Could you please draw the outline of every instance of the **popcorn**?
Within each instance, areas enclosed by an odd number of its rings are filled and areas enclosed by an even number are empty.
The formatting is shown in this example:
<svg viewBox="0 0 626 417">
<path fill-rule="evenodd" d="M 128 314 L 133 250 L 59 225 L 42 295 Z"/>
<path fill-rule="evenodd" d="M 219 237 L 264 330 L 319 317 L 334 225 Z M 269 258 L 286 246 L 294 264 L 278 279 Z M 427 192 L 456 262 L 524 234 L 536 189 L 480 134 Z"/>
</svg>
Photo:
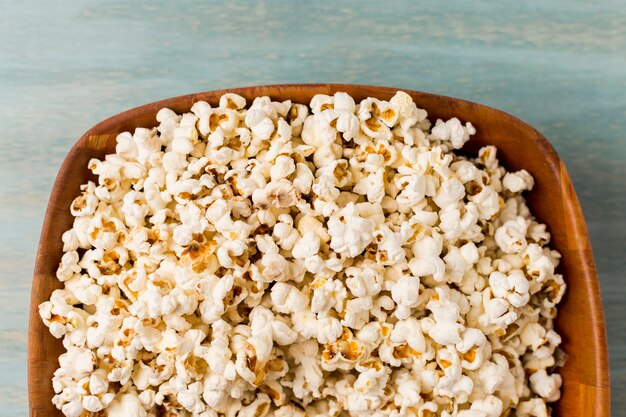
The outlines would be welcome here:
<svg viewBox="0 0 626 417">
<path fill-rule="evenodd" d="M 532 390 L 546 400 L 546 401 L 551 402 L 557 401 L 560 397 L 560 389 L 562 382 L 561 376 L 557 374 L 548 375 L 544 368 L 533 373 L 530 377 L 530 385 Z"/>
<path fill-rule="evenodd" d="M 253 202 L 261 209 L 274 208 L 287 208 L 296 205 L 300 196 L 299 190 L 295 189 L 292 183 L 285 179 L 269 182 L 265 188 L 254 191 L 252 197 Z"/>
<path fill-rule="evenodd" d="M 201 397 L 203 386 L 201 382 L 195 382 L 188 387 L 179 392 L 177 396 L 177 399 L 182 406 L 187 410 L 191 412 L 196 414 L 200 413 L 204 411 L 206 406 L 201 399 Z"/>
<path fill-rule="evenodd" d="M 58 280 L 63 282 L 67 280 L 75 274 L 81 271 L 81 267 L 78 265 L 79 257 L 78 253 L 75 250 L 66 252 L 61 259 L 56 275 Z"/>
<path fill-rule="evenodd" d="M 343 312 L 344 301 L 347 296 L 347 292 L 343 283 L 339 280 L 318 278 L 317 282 L 313 282 L 312 287 L 314 288 L 311 303 L 311 311 L 318 314 L 318 317 L 324 317 L 332 309 L 338 312 Z"/>
<path fill-rule="evenodd" d="M 381 404 L 381 398 L 388 380 L 389 376 L 386 369 L 382 367 L 379 369 L 371 368 L 361 372 L 354 383 L 354 393 L 348 397 L 348 409 L 357 411 L 368 410 L 376 410 Z"/>
<path fill-rule="evenodd" d="M 517 408 L 517 412 L 518 416 L 523 417 L 548 417 L 549 415 L 548 410 L 546 404 L 543 399 L 537 398 L 532 398 L 531 400 L 525 401 L 520 402 Z"/>
<path fill-rule="evenodd" d="M 92 215 L 95 211 L 97 207 L 98 202 L 98 198 L 94 195 L 93 186 L 93 182 L 86 187 L 84 186 L 80 187 L 85 191 L 82 195 L 74 199 L 70 207 L 70 211 L 72 215 L 76 217 Z"/>
<path fill-rule="evenodd" d="M 550 232 L 533 218 L 521 194 L 532 189 L 535 181 L 527 171 L 508 172 L 499 163 L 495 146 L 484 146 L 473 159 L 456 153 L 477 131 L 470 122 L 437 120 L 433 126 L 407 93 L 399 92 L 387 101 L 371 97 L 357 102 L 345 92 L 315 96 L 308 105 L 257 97 L 250 103 L 237 94 L 223 94 L 216 108 L 200 100 L 183 116 L 164 108 L 156 114 L 157 127 L 118 134 L 114 154 L 87 163 L 96 179 L 83 185 L 69 208 L 75 222 L 62 236 L 63 253 L 56 274 L 64 286 L 38 307 L 41 319 L 65 348 L 53 377 L 53 404 L 69 417 L 100 414 L 115 416 L 191 415 L 200 417 L 237 416 L 426 416 L 495 417 L 505 414 L 542 417 L 550 414 L 549 403 L 559 399 L 562 380 L 553 370 L 563 362 L 553 321 L 567 285 L 557 271 L 560 255 L 548 247 Z"/>
<path fill-rule="evenodd" d="M 484 361 L 484 357 L 488 355 L 489 351 L 485 352 L 487 344 L 487 340 L 484 334 L 480 330 L 473 328 L 465 328 L 461 334 L 461 341 L 455 345 L 456 349 L 461 355 L 461 365 L 464 369 L 475 370 L 479 368 Z"/>
<path fill-rule="evenodd" d="M 328 221 L 328 232 L 331 237 L 330 245 L 332 249 L 341 254 L 345 254 L 351 257 L 355 257 L 362 252 L 365 248 L 373 239 L 372 235 L 376 224 L 370 219 L 362 218 L 357 207 L 354 203 L 349 203 L 346 207 L 336 213 Z"/>
<path fill-rule="evenodd" d="M 437 361 L 439 365 L 443 370 L 443 375 L 439 380 L 433 391 L 439 395 L 454 398 L 461 404 L 467 401 L 468 397 L 473 390 L 474 383 L 472 379 L 462 373 L 458 355 L 456 355 L 453 349 L 440 349 L 437 353 Z"/>
<path fill-rule="evenodd" d="M 433 200 L 439 207 L 443 209 L 458 202 L 465 194 L 465 189 L 462 183 L 455 178 L 444 181 L 441 185 L 433 199 Z"/>
<path fill-rule="evenodd" d="M 128 394 L 123 394 L 112 402 L 107 409 L 108 415 L 112 417 L 146 417 L 147 413 L 142 406 L 137 395 L 134 393 L 126 393 Z"/>
<path fill-rule="evenodd" d="M 306 309 L 308 304 L 308 299 L 297 287 L 284 283 L 278 282 L 271 288 L 271 298 L 273 306 L 273 309 L 279 313 L 288 314 L 293 313 L 297 313 Z"/>
<path fill-rule="evenodd" d="M 220 97 L 219 104 L 219 108 L 226 108 L 232 110 L 240 110 L 244 108 L 246 104 L 245 98 L 236 94 L 231 93 L 227 93 Z"/>
<path fill-rule="evenodd" d="M 287 156 L 281 155 L 276 158 L 272 167 L 270 171 L 270 177 L 272 181 L 278 181 L 276 180 L 284 179 L 291 175 L 296 169 L 293 159 Z"/>
<path fill-rule="evenodd" d="M 427 332 L 432 339 L 439 344 L 444 345 L 453 345 L 461 342 L 460 332 L 464 329 L 458 322 L 460 318 L 461 310 L 460 306 L 453 300 L 447 287 L 435 287 L 436 293 L 426 305 L 426 308 L 432 312 L 433 317 L 427 321 L 428 325 Z"/>
<path fill-rule="evenodd" d="M 294 246 L 296 242 L 300 239 L 300 235 L 297 230 L 293 226 L 293 219 L 289 216 L 285 214 L 278 217 L 279 222 L 274 225 L 273 235 L 277 242 L 279 246 L 283 249 L 287 250 L 291 250 Z"/>
<path fill-rule="evenodd" d="M 343 337 L 333 343 L 326 344 L 322 352 L 322 359 L 321 363 L 322 369 L 330 372 L 338 369 L 345 370 L 349 370 L 355 367 L 357 363 L 365 354 L 365 348 L 359 340 L 352 337 L 351 332 L 344 332 Z"/>
<path fill-rule="evenodd" d="M 366 196 L 368 201 L 372 203 L 381 203 L 385 195 L 384 172 L 384 168 L 379 168 L 376 172 L 372 173 L 358 181 L 354 186 L 353 191 L 358 194 Z"/>
<path fill-rule="evenodd" d="M 206 323 L 210 324 L 220 319 L 221 315 L 225 312 L 224 300 L 228 293 L 233 289 L 234 283 L 234 277 L 231 275 L 220 278 L 211 275 L 200 282 L 200 287 L 204 294 L 204 299 L 199 306 L 201 317 Z M 155 294 L 158 301 L 160 297 Z M 160 315 L 158 313 L 153 315 L 154 316 Z"/>
<path fill-rule="evenodd" d="M 398 91 L 390 100 L 390 104 L 397 114 L 398 116 L 398 122 L 403 130 L 407 130 L 417 123 L 422 122 L 427 116 L 426 110 L 418 109 L 410 96 L 404 92 Z"/>
<path fill-rule="evenodd" d="M 309 231 L 300 238 L 295 244 L 292 249 L 292 256 L 296 259 L 305 259 L 305 260 L 314 256 L 319 252 L 320 246 L 320 239 L 313 231 Z"/>
<path fill-rule="evenodd" d="M 267 415 L 270 410 L 270 397 L 266 394 L 258 394 L 255 400 L 250 404 L 242 408 L 237 415 L 243 417 L 263 417 Z"/>
<path fill-rule="evenodd" d="M 94 355 L 90 350 L 77 347 L 71 347 L 59 357 L 59 363 L 64 375 L 73 379 L 77 380 L 84 376 L 88 376 L 94 369 Z"/>
<path fill-rule="evenodd" d="M 323 383 L 323 373 L 316 358 L 319 346 L 314 340 L 308 340 L 289 347 L 289 354 L 294 358 L 294 362 L 299 365 L 295 370 L 293 389 L 294 393 L 300 398 L 305 398 L 310 395 L 320 396 L 320 389 Z"/>
<path fill-rule="evenodd" d="M 502 182 L 505 188 L 513 193 L 518 193 L 525 190 L 532 190 L 534 184 L 534 180 L 532 176 L 525 170 L 520 170 L 520 171 L 513 173 L 510 172 L 505 175 Z"/>
<path fill-rule="evenodd" d="M 488 220 L 498 213 L 500 205 L 497 192 L 492 188 L 479 185 L 480 191 L 475 194 L 471 194 L 468 198 L 470 202 L 474 203 L 478 210 L 479 219 Z"/>
<path fill-rule="evenodd" d="M 503 410 L 503 404 L 501 400 L 495 396 L 490 395 L 482 399 L 480 399 L 473 402 L 469 410 L 475 411 L 479 411 L 484 413 L 485 417 L 496 417 L 500 416 Z"/>
<path fill-rule="evenodd" d="M 512 270 L 508 276 L 496 271 L 490 274 L 489 279 L 489 283 L 492 292 L 495 297 L 506 298 L 513 307 L 522 307 L 527 304 L 530 298 L 529 292 L 529 284 L 522 271 L 518 270 Z"/>
<path fill-rule="evenodd" d="M 250 343 L 255 349 L 258 360 L 264 361 L 268 358 L 271 352 L 273 341 L 282 346 L 292 344 L 297 338 L 297 334 L 294 330 L 290 328 L 288 324 L 274 317 L 272 312 L 261 306 L 257 306 L 250 313 L 250 320 L 251 334 Z"/>
<path fill-rule="evenodd" d="M 216 374 L 212 374 L 207 377 L 204 382 L 203 398 L 208 406 L 219 410 L 227 400 L 227 396 L 228 382 L 225 377 Z"/>
<path fill-rule="evenodd" d="M 395 316 L 401 319 L 405 319 L 409 317 L 411 313 L 411 309 L 418 306 L 420 282 L 418 278 L 413 276 L 405 275 L 399 279 L 392 288 L 391 295 L 396 304 Z"/>
<path fill-rule="evenodd" d="M 496 243 L 501 250 L 509 254 L 518 253 L 524 250 L 527 245 L 527 241 L 525 237 L 528 225 L 527 225 L 526 220 L 521 217 L 518 217 L 514 220 L 509 220 L 496 230 L 495 235 L 495 239 Z"/>
<path fill-rule="evenodd" d="M 445 122 L 438 120 L 432 129 L 431 136 L 435 139 L 443 141 L 449 141 L 451 145 L 454 149 L 458 149 L 462 147 L 476 131 L 472 124 L 468 122 L 464 127 L 457 118 L 453 118 Z"/>
<path fill-rule="evenodd" d="M 442 240 L 439 234 L 435 233 L 431 236 L 425 236 L 417 242 L 416 240 L 410 248 L 414 256 L 409 262 L 409 267 L 412 273 L 418 277 L 426 276 L 430 275 L 437 282 L 443 281 L 445 270 L 445 263 L 441 260 L 439 256 L 442 250 Z"/>
<path fill-rule="evenodd" d="M 506 328 L 510 324 L 514 322 L 517 318 L 517 312 L 508 310 L 510 305 L 508 301 L 501 298 L 491 298 L 493 299 L 486 298 L 484 304 L 485 313 L 479 319 L 482 325 L 485 326 L 493 324 L 502 328 Z"/>
</svg>

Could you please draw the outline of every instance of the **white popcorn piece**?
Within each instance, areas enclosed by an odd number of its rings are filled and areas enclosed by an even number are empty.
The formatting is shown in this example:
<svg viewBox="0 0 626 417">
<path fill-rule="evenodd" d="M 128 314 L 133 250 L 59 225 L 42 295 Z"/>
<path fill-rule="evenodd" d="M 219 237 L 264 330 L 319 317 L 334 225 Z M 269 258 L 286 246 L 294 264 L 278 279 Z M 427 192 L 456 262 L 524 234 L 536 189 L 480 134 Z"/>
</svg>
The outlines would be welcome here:
<svg viewBox="0 0 626 417">
<path fill-rule="evenodd" d="M 276 208 L 286 208 L 296 205 L 300 197 L 298 190 L 294 188 L 293 184 L 284 178 L 280 180 L 269 182 L 264 189 L 259 189 L 254 191 L 252 197 L 253 202 L 261 209 Z"/>
<path fill-rule="evenodd" d="M 265 417 L 270 410 L 270 406 L 271 400 L 267 394 L 258 394 L 255 400 L 250 404 L 242 408 L 237 415 L 243 417 Z"/>
<path fill-rule="evenodd" d="M 272 181 L 276 181 L 287 178 L 289 176 L 295 171 L 296 167 L 293 159 L 287 156 L 281 155 L 276 158 L 272 167 L 270 171 L 270 177 Z"/>
<path fill-rule="evenodd" d="M 532 399 L 525 401 L 520 402 L 517 407 L 516 411 L 519 417 L 549 417 L 548 410 L 546 404 L 544 400 L 540 398 L 532 398 Z"/>
<path fill-rule="evenodd" d="M 87 185 L 81 186 L 81 190 L 83 190 L 83 193 L 75 199 L 73 201 L 70 206 L 70 211 L 73 216 L 78 217 L 90 216 L 95 213 L 98 203 L 98 198 L 94 194 L 94 184 L 90 182 Z"/>
<path fill-rule="evenodd" d="M 246 102 L 245 98 L 239 95 L 231 93 L 227 93 L 220 97 L 219 103 L 219 107 L 228 109 L 233 110 L 241 110 L 246 106 Z"/>
<path fill-rule="evenodd" d="M 73 401 L 69 401 L 62 406 L 61 410 L 66 416 L 71 417 L 77 417 L 81 416 L 84 412 L 84 410 L 80 401 L 76 400 L 71 400 Z"/>
<path fill-rule="evenodd" d="M 115 417 L 147 417 L 147 412 L 142 406 L 137 395 L 134 393 L 126 393 L 113 400 L 107 409 L 108 416 Z"/>
<path fill-rule="evenodd" d="M 489 284 L 492 292 L 495 297 L 503 298 L 507 299 L 512 306 L 517 307 L 521 307 L 527 304 L 530 298 L 529 289 L 529 283 L 521 270 L 513 270 L 507 275 L 504 274 L 497 271 L 492 272 L 489 277 Z"/>
<path fill-rule="evenodd" d="M 345 286 L 340 280 L 319 278 L 312 284 L 313 294 L 311 301 L 311 311 L 318 314 L 319 317 L 325 317 L 331 309 L 339 312 L 343 311 L 344 300 L 347 298 L 347 292 Z"/>
<path fill-rule="evenodd" d="M 395 315 L 400 319 L 405 319 L 409 317 L 411 313 L 411 309 L 417 306 L 418 302 L 420 283 L 419 278 L 407 275 L 400 278 L 400 279 L 393 287 L 391 293 L 392 298 L 396 303 Z"/>
<path fill-rule="evenodd" d="M 203 398 L 208 406 L 217 409 L 221 408 L 227 400 L 228 392 L 227 394 L 228 385 L 228 381 L 222 376 L 213 373 L 204 380 Z"/>
<path fill-rule="evenodd" d="M 271 298 L 273 305 L 273 309 L 279 313 L 288 314 L 293 313 L 297 313 L 306 309 L 308 305 L 308 299 L 297 287 L 284 283 L 278 282 L 272 287 L 271 294 Z"/>
<path fill-rule="evenodd" d="M 507 300 L 500 298 L 492 298 L 494 299 L 485 298 L 484 305 L 485 313 L 479 319 L 482 325 L 486 326 L 492 324 L 500 327 L 505 328 L 517 319 L 517 313 L 514 311 L 510 311 L 510 304 Z"/>
<path fill-rule="evenodd" d="M 486 355 L 485 352 L 487 344 L 487 340 L 483 332 L 474 328 L 465 328 L 461 334 L 461 341 L 454 346 L 461 355 L 461 365 L 464 369 L 475 370 L 479 368 L 482 364 Z"/>
<path fill-rule="evenodd" d="M 427 343 L 422 330 L 420 322 L 414 318 L 407 319 L 398 321 L 391 332 L 389 339 L 392 343 L 396 344 L 394 352 L 395 359 L 407 359 L 402 356 L 407 356 L 404 351 L 408 351 L 408 353 L 414 356 L 419 357 L 426 354 L 428 349 Z"/>
<path fill-rule="evenodd" d="M 57 279 L 62 282 L 67 280 L 77 273 L 81 271 L 81 267 L 78 265 L 79 257 L 78 253 L 75 251 L 69 251 L 64 253 L 56 273 Z"/>
<path fill-rule="evenodd" d="M 282 249 L 287 250 L 292 250 L 294 246 L 301 236 L 293 224 L 293 219 L 289 216 L 285 214 L 278 217 L 278 221 L 274 226 L 273 232 L 272 234 L 275 239 L 277 243 Z"/>
<path fill-rule="evenodd" d="M 95 363 L 95 355 L 90 350 L 77 347 L 72 347 L 67 349 L 67 352 L 63 353 L 59 358 L 60 367 L 64 370 L 65 375 L 76 380 L 88 375 L 93 371 Z"/>
<path fill-rule="evenodd" d="M 521 217 L 519 217 L 514 220 L 509 220 L 496 230 L 495 235 L 495 240 L 499 248 L 508 254 L 521 252 L 527 247 L 527 241 L 525 237 L 528 226 L 526 220 Z"/>
<path fill-rule="evenodd" d="M 354 392 L 348 396 L 348 409 L 352 411 L 374 410 L 381 405 L 383 393 L 389 377 L 387 370 L 383 368 L 378 369 L 374 368 L 370 368 L 361 372 L 354 383 Z"/>
<path fill-rule="evenodd" d="M 433 200 L 439 207 L 443 209 L 449 206 L 457 203 L 465 194 L 465 189 L 462 183 L 458 180 L 453 178 L 445 181 L 441 185 L 433 199 Z"/>
<path fill-rule="evenodd" d="M 532 176 L 525 170 L 520 170 L 520 171 L 513 173 L 510 172 L 505 175 L 502 182 L 505 188 L 513 193 L 518 193 L 525 190 L 532 190 L 534 184 L 534 180 Z"/>
<path fill-rule="evenodd" d="M 251 334 L 250 343 L 255 349 L 257 358 L 262 361 L 266 360 L 270 354 L 273 342 L 282 346 L 292 344 L 297 338 L 297 334 L 294 330 L 290 328 L 288 324 L 280 320 L 276 319 L 271 311 L 261 306 L 257 306 L 250 312 L 250 320 Z"/>
<path fill-rule="evenodd" d="M 557 401 L 560 397 L 560 388 L 562 384 L 562 377 L 558 374 L 554 374 L 548 375 L 545 369 L 541 369 L 530 375 L 530 386 L 532 390 L 543 398 L 548 402 L 552 402 Z"/>
<path fill-rule="evenodd" d="M 463 329 L 463 325 L 458 322 L 461 313 L 459 305 L 450 299 L 450 295 L 447 287 L 440 286 L 436 288 L 436 295 L 426 304 L 426 308 L 432 312 L 433 316 L 433 322 L 431 326 L 429 322 L 428 334 L 437 343 L 443 345 L 454 345 L 461 342 L 461 338 L 460 333 Z"/>
<path fill-rule="evenodd" d="M 413 243 L 411 250 L 414 256 L 409 262 L 409 267 L 412 273 L 418 277 L 432 275 L 433 279 L 440 282 L 444 279 L 445 267 L 445 263 L 440 258 L 443 243 L 440 235 L 435 233 L 433 236 L 425 236 L 421 239 Z"/>
<path fill-rule="evenodd" d="M 298 366 L 294 372 L 294 382 L 293 389 L 295 394 L 300 398 L 304 398 L 311 394 L 316 396 L 320 396 L 320 389 L 323 383 L 323 374 L 316 357 L 319 347 L 315 340 L 310 340 L 294 345 L 289 348 L 289 352 Z"/>
<path fill-rule="evenodd" d="M 202 319 L 207 323 L 212 323 L 218 320 L 225 311 L 224 300 L 226 296 L 232 289 L 234 285 L 234 279 L 232 275 L 220 278 L 213 276 L 208 277 L 204 280 L 201 281 L 201 286 L 205 299 L 199 304 L 199 309 Z"/>
<path fill-rule="evenodd" d="M 326 344 L 322 352 L 321 367 L 325 370 L 330 372 L 338 369 L 345 370 L 353 369 L 357 364 L 359 360 L 363 358 L 366 352 L 365 347 L 358 339 L 352 337 L 351 332 L 345 331 L 340 339 L 332 343 Z"/>
<path fill-rule="evenodd" d="M 469 197 L 470 202 L 474 203 L 478 210 L 479 219 L 490 219 L 497 214 L 500 207 L 500 202 L 498 194 L 495 190 L 489 187 L 482 187 L 481 191 L 478 193 Z"/>
<path fill-rule="evenodd" d="M 182 406 L 187 410 L 193 413 L 197 414 L 201 413 L 205 410 L 206 406 L 201 398 L 203 391 L 203 386 L 202 382 L 196 382 L 191 384 L 187 387 L 180 391 L 177 396 L 177 399 Z"/>
<path fill-rule="evenodd" d="M 470 409 L 468 410 L 462 410 L 456 415 L 459 417 L 487 417 L 487 413 L 486 413 L 481 410 L 474 410 Z"/>
<path fill-rule="evenodd" d="M 331 248 L 337 252 L 352 257 L 357 257 L 373 239 L 373 233 L 375 226 L 374 221 L 370 219 L 361 217 L 356 205 L 350 202 L 346 207 L 333 215 L 328 221 L 328 232 L 331 237 Z"/>
<path fill-rule="evenodd" d="M 248 248 L 248 247 L 243 241 L 239 240 L 231 240 L 223 243 L 218 249 L 216 253 L 218 259 L 221 266 L 227 268 L 233 268 L 242 267 L 241 262 L 244 261 L 244 254 Z"/>
<path fill-rule="evenodd" d="M 457 118 L 453 118 L 445 122 L 441 120 L 438 120 L 432 130 L 431 134 L 433 138 L 443 141 L 449 141 L 454 149 L 459 149 L 469 140 L 470 136 L 476 133 L 475 129 L 469 121 L 464 127 Z"/>
<path fill-rule="evenodd" d="M 485 417 L 496 417 L 500 416 L 503 410 L 503 402 L 497 396 L 489 395 L 483 399 L 479 399 L 473 402 L 469 410 L 483 412 Z"/>
<path fill-rule="evenodd" d="M 309 231 L 300 238 L 295 244 L 292 249 L 292 256 L 296 259 L 305 259 L 305 260 L 314 256 L 319 252 L 320 246 L 320 239 L 313 231 Z"/>
</svg>

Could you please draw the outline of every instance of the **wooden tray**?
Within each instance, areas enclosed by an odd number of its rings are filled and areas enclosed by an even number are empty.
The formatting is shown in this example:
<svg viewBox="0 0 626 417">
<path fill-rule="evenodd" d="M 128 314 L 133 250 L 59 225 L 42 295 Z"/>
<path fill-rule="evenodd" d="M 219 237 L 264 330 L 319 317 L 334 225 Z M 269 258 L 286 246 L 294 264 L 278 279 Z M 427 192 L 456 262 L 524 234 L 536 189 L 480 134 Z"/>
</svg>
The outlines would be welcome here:
<svg viewBox="0 0 626 417">
<path fill-rule="evenodd" d="M 556 326 L 563 339 L 562 347 L 569 357 L 561 372 L 564 382 L 561 400 L 555 405 L 556 416 L 606 417 L 610 415 L 610 393 L 607 345 L 603 312 L 596 271 L 585 223 L 573 186 L 564 166 L 553 148 L 541 134 L 529 125 L 503 112 L 467 101 L 420 92 L 407 91 L 419 106 L 427 110 L 430 119 L 457 117 L 463 121 L 470 121 L 477 129 L 477 134 L 466 146 L 471 154 L 486 143 L 497 146 L 502 163 L 510 170 L 526 169 L 535 177 L 536 185 L 527 197 L 532 211 L 540 221 L 547 224 L 552 235 L 552 246 L 564 255 L 559 269 L 568 284 L 568 290 L 559 310 Z M 394 88 L 333 84 L 263 86 L 199 93 L 169 99 L 145 105 L 116 115 L 94 126 L 79 139 L 66 158 L 56 179 L 50 198 L 40 239 L 32 286 L 28 347 L 28 386 L 30 415 L 39 417 L 62 416 L 50 402 L 54 394 L 50 380 L 58 364 L 57 358 L 63 351 L 62 343 L 51 335 L 38 316 L 38 305 L 49 298 L 52 291 L 63 286 L 54 276 L 62 254 L 61 234 L 71 226 L 70 203 L 79 192 L 79 186 L 92 178 L 86 163 L 92 158 L 103 158 L 105 154 L 114 152 L 116 135 L 121 132 L 156 125 L 155 115 L 160 108 L 167 107 L 179 113 L 189 111 L 192 104 L 201 99 L 217 105 L 219 97 L 226 92 L 236 92 L 251 101 L 256 96 L 268 95 L 273 99 L 308 103 L 316 93 L 331 94 L 343 90 L 359 100 L 370 96 L 388 100 L 395 92 Z"/>
</svg>

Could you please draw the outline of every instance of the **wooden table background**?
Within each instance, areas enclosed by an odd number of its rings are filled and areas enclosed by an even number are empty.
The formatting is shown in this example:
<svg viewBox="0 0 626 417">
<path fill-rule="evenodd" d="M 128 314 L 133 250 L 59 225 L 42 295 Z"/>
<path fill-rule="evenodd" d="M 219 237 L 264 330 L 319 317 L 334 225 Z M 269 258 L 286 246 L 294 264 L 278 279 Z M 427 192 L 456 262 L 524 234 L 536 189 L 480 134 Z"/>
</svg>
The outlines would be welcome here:
<svg viewBox="0 0 626 417">
<path fill-rule="evenodd" d="M 339 82 L 397 86 L 459 97 L 500 108 L 529 122 L 545 134 L 566 162 L 587 218 L 599 272 L 608 327 L 614 416 L 626 416 L 626 250 L 626 0 L 592 1 L 465 1 L 418 2 L 406 1 L 295 2 L 267 1 L 157 2 L 93 1 L 0 1 L 0 417 L 25 416 L 27 408 L 26 379 L 27 315 L 33 262 L 47 199 L 57 170 L 74 141 L 92 125 L 110 115 L 150 101 L 191 92 L 256 84 L 296 82 Z"/>
</svg>

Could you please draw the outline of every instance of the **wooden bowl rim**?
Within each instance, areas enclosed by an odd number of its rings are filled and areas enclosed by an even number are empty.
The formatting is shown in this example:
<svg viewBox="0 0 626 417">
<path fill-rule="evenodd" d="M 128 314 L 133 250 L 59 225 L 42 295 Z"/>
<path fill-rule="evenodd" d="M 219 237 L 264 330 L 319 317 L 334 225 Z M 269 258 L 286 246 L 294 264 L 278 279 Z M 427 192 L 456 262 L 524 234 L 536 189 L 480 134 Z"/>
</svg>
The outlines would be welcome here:
<svg viewBox="0 0 626 417">
<path fill-rule="evenodd" d="M 303 84 L 276 84 L 252 86 L 207 91 L 182 95 L 152 102 L 118 113 L 98 123 L 85 132 L 73 146 L 64 160 L 57 174 L 48 202 L 38 246 L 31 291 L 28 336 L 28 384 L 29 410 L 31 417 L 37 405 L 31 402 L 32 394 L 40 384 L 36 377 L 37 364 L 47 360 L 34 358 L 35 343 L 31 343 L 40 331 L 47 331 L 38 314 L 38 305 L 45 301 L 38 290 L 38 285 L 44 277 L 47 251 L 42 242 L 48 241 L 54 214 L 54 203 L 59 200 L 64 179 L 70 172 L 76 158 L 90 138 L 108 131 L 116 131 L 115 127 L 126 123 L 138 116 L 152 111 L 156 108 L 172 107 L 182 102 L 191 102 L 201 100 L 204 95 L 221 95 L 226 93 L 267 95 L 304 89 L 316 94 L 332 94 L 337 91 L 363 90 L 388 94 L 397 91 L 403 91 L 417 98 L 418 107 L 420 97 L 435 99 L 451 105 L 460 104 L 481 109 L 489 112 L 530 133 L 535 146 L 539 148 L 544 155 L 551 170 L 561 177 L 561 183 L 564 189 L 570 189 L 571 193 L 563 196 L 565 213 L 571 217 L 570 225 L 573 233 L 581 244 L 578 251 L 582 261 L 579 265 L 584 278 L 579 281 L 584 284 L 589 298 L 590 308 L 593 333 L 589 339 L 600 342 L 595 351 L 594 361 L 597 365 L 594 371 L 598 381 L 597 389 L 591 394 L 595 405 L 594 416 L 610 417 L 610 389 L 606 330 L 598 279 L 594 259 L 591 251 L 586 252 L 580 248 L 591 248 L 588 235 L 581 208 L 570 178 L 561 159 L 554 148 L 544 136 L 532 126 L 514 116 L 492 107 L 466 100 L 435 94 L 401 88 L 355 84 L 333 83 L 305 83 Z"/>
</svg>

